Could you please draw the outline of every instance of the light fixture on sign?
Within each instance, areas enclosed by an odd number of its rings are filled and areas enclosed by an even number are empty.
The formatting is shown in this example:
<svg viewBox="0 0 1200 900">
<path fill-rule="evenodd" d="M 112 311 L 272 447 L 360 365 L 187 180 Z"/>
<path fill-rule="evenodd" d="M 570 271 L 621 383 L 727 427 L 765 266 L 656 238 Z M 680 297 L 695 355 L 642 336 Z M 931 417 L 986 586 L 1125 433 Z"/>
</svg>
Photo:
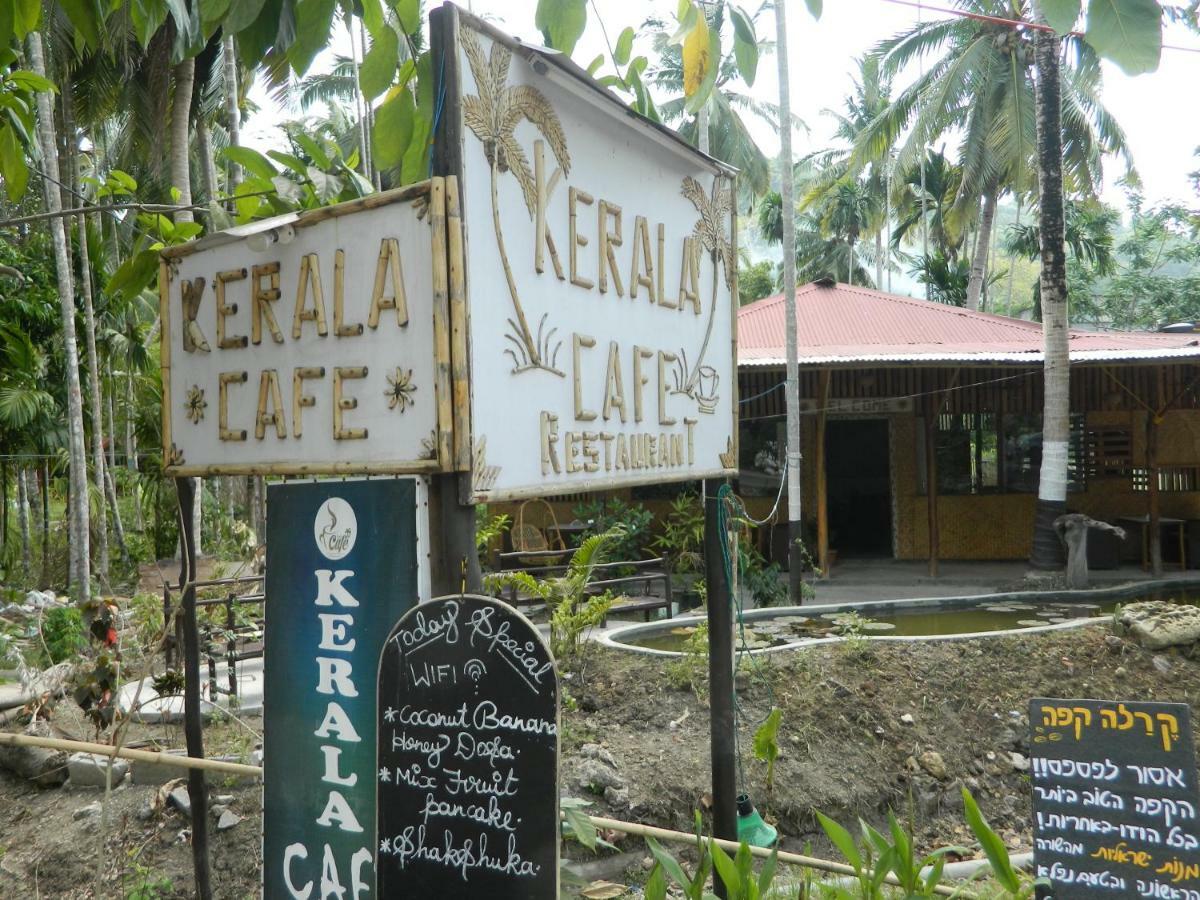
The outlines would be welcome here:
<svg viewBox="0 0 1200 900">
<path fill-rule="evenodd" d="M 260 253 L 264 252 L 277 243 L 283 245 L 290 244 L 295 237 L 295 228 L 290 224 L 285 224 L 275 228 L 258 232 L 249 236 L 247 240 L 247 246 L 251 251 Z"/>
</svg>

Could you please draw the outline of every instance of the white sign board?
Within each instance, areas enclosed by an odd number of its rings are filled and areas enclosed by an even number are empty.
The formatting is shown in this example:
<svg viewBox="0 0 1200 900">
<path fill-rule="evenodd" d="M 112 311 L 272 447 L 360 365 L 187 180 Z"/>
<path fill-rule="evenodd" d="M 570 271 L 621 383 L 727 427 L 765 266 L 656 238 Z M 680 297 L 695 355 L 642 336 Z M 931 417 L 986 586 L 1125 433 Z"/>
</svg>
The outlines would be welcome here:
<svg viewBox="0 0 1200 900">
<path fill-rule="evenodd" d="M 440 180 L 305 214 L 263 222 L 164 251 L 160 274 L 164 440 L 168 471 L 175 475 L 250 473 L 421 472 L 436 469 L 449 453 L 449 433 L 438 434 L 438 400 L 449 404 L 448 387 L 435 388 L 435 318 L 445 301 L 445 260 L 444 193 Z"/>
<path fill-rule="evenodd" d="M 462 110 L 459 131 L 469 332 L 472 498 L 479 501 L 719 476 L 736 472 L 736 383 L 733 292 L 736 258 L 731 172 L 635 114 L 577 70 L 519 44 L 456 9 L 459 103 L 447 102 L 446 112 Z"/>
</svg>

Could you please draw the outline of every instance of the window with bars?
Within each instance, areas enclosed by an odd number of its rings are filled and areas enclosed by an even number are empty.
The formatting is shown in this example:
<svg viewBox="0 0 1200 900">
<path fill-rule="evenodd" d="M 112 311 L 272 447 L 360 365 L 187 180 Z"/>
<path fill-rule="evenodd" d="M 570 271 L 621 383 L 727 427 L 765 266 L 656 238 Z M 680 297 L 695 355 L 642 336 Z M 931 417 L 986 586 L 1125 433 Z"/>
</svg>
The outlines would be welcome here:
<svg viewBox="0 0 1200 900">
<path fill-rule="evenodd" d="M 1132 430 L 1129 425 L 1094 427 L 1087 430 L 1085 442 L 1085 464 L 1087 476 L 1096 479 L 1129 477 L 1133 470 L 1133 449 Z"/>
<path fill-rule="evenodd" d="M 1158 468 L 1158 490 L 1162 492 L 1188 492 L 1200 490 L 1200 467 L 1192 466 L 1166 466 Z M 1132 488 L 1135 492 L 1148 492 L 1150 482 L 1148 470 L 1144 467 L 1132 467 L 1129 471 Z"/>
</svg>

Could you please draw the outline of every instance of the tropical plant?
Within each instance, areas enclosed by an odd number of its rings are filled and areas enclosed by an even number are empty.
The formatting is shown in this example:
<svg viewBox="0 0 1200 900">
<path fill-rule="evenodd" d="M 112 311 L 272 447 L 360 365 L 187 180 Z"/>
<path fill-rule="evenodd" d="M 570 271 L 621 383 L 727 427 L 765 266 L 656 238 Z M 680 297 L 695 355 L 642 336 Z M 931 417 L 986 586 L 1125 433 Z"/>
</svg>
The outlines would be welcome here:
<svg viewBox="0 0 1200 900">
<path fill-rule="evenodd" d="M 635 561 L 644 558 L 644 548 L 650 543 L 654 514 L 639 503 L 627 503 L 617 498 L 598 500 L 576 506 L 573 510 L 574 517 L 587 525 L 587 530 L 578 538 L 581 542 L 592 535 L 609 533 L 613 535 L 606 552 L 607 558 L 617 561 Z"/>
<path fill-rule="evenodd" d="M 672 571 L 677 574 L 688 574 L 701 571 L 703 561 L 704 513 L 700 498 L 694 492 L 688 491 L 680 494 L 671 501 L 670 509 L 663 522 L 663 531 L 652 540 L 651 546 L 669 558 Z"/>
<path fill-rule="evenodd" d="M 461 33 L 462 46 L 469 64 L 477 93 L 462 99 L 464 121 L 482 145 L 491 174 L 491 199 L 495 236 L 516 321 L 508 320 L 515 333 L 508 336 L 514 347 L 507 351 L 514 361 L 515 372 L 542 368 L 564 378 L 564 373 L 556 367 L 557 348 L 550 347 L 554 329 L 543 335 L 541 324 L 535 339 L 522 307 L 507 255 L 501 223 L 498 190 L 499 175 L 511 171 L 518 182 L 531 219 L 536 213 L 536 186 L 527 155 L 515 138 L 515 127 L 523 120 L 530 122 L 547 142 L 564 175 L 570 172 L 570 158 L 561 124 L 553 108 L 533 85 L 507 85 L 511 51 L 501 43 L 493 40 L 487 59 L 474 33 L 464 29 Z"/>
<path fill-rule="evenodd" d="M 669 885 L 673 884 L 688 900 L 716 900 L 717 895 L 707 888 L 710 874 L 719 879 L 724 889 L 723 894 L 729 900 L 762 900 L 768 896 L 776 874 L 777 862 L 777 851 L 772 851 L 757 874 L 753 868 L 753 857 L 748 844 L 741 842 L 733 858 L 713 838 L 703 838 L 700 816 L 697 811 L 695 824 L 697 864 L 696 871 L 690 875 L 678 860 L 652 837 L 645 838 L 655 862 L 644 888 L 644 897 L 648 900 L 667 900 Z"/>
<path fill-rule="evenodd" d="M 753 749 L 755 757 L 767 764 L 767 770 L 765 779 L 767 793 L 772 792 L 773 786 L 775 764 L 780 752 L 778 740 L 778 735 L 782 717 L 782 710 L 777 707 L 773 707 L 768 715 L 755 731 L 753 739 Z"/>
<path fill-rule="evenodd" d="M 494 573 L 485 578 L 485 590 L 494 591 L 505 588 L 515 588 L 545 603 L 551 611 L 550 628 L 551 649 L 556 659 L 565 664 L 577 658 L 581 638 L 585 632 L 601 622 L 615 599 L 609 591 L 598 595 L 590 586 L 596 567 L 605 560 L 611 547 L 621 537 L 619 528 L 604 533 L 589 535 L 571 555 L 564 574 L 539 580 L 529 573 L 519 571 Z"/>
</svg>

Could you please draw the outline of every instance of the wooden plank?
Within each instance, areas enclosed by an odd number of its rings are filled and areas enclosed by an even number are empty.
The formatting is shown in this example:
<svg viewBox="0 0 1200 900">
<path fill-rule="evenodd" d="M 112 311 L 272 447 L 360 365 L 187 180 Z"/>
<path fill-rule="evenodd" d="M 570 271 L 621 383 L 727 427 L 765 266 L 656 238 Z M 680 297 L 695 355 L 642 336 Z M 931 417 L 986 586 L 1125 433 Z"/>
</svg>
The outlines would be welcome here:
<svg viewBox="0 0 1200 900">
<path fill-rule="evenodd" d="M 437 409 L 437 459 L 443 468 L 452 469 L 453 413 L 449 295 L 449 254 L 445 189 L 445 178 L 438 176 L 432 179 L 430 206 L 432 241 L 432 263 L 434 318 L 435 391 Z"/>
</svg>

